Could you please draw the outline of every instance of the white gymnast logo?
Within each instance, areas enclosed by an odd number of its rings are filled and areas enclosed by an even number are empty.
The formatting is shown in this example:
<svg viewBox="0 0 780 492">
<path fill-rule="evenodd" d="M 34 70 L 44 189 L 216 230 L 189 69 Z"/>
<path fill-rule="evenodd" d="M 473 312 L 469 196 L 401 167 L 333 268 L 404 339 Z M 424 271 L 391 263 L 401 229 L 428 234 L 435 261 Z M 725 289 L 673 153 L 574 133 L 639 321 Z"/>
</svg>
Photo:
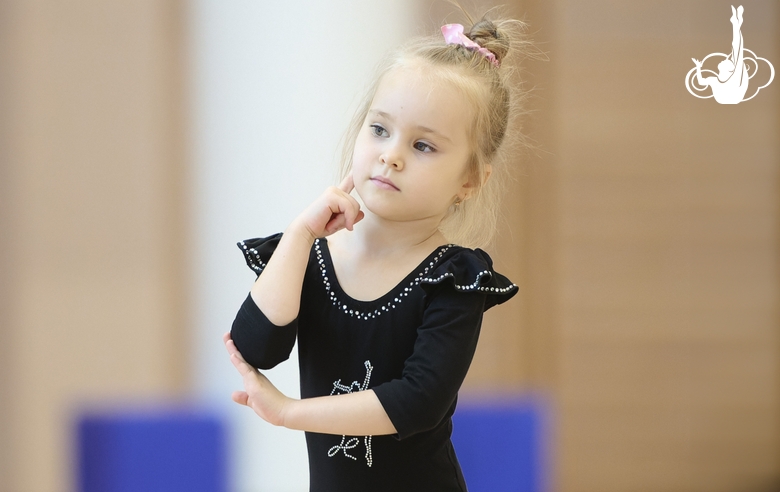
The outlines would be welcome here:
<svg viewBox="0 0 780 492">
<path fill-rule="evenodd" d="M 373 367 L 368 360 L 363 363 L 366 369 L 366 374 L 362 385 L 355 380 L 348 386 L 341 383 L 341 378 L 333 383 L 333 388 L 330 394 L 332 395 L 353 393 L 355 391 L 363 391 L 367 389 L 369 384 Z M 340 443 L 330 448 L 327 456 L 332 457 L 342 451 L 345 456 L 353 460 L 357 460 L 356 457 L 348 453 L 348 451 L 357 447 L 360 440 L 356 436 L 349 439 L 342 434 Z M 372 440 L 372 436 L 364 436 L 364 442 L 366 449 L 365 457 L 367 466 L 371 467 L 373 463 L 372 449 L 371 444 Z"/>
<path fill-rule="evenodd" d="M 707 98 L 714 97 L 719 104 L 737 104 L 751 99 L 757 95 L 759 91 L 770 84 L 774 77 L 774 68 L 770 62 L 744 47 L 744 43 L 741 31 L 744 9 L 741 5 L 735 10 L 732 5 L 732 16 L 730 20 L 733 26 L 732 51 L 728 56 L 722 53 L 714 53 L 707 55 L 702 61 L 692 58 L 696 66 L 687 73 L 685 81 L 687 90 L 697 98 Z M 765 62 L 770 71 L 769 80 L 764 84 L 756 88 L 752 95 L 745 97 L 748 89 L 749 82 L 758 72 L 759 60 Z M 707 69 L 702 69 L 702 65 L 711 57 L 723 58 L 718 65 L 718 73 Z M 698 92 L 705 91 L 709 86 L 712 90 L 712 94 L 704 96 L 695 93 L 692 88 Z M 703 78 L 702 72 L 714 75 Z"/>
</svg>

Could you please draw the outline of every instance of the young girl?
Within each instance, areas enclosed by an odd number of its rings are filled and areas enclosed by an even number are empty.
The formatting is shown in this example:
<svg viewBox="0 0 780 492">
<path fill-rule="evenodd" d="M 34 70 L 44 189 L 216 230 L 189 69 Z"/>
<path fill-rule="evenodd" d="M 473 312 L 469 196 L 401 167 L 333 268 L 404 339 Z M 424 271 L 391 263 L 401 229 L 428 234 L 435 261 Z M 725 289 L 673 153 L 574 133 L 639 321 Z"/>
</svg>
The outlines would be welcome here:
<svg viewBox="0 0 780 492">
<path fill-rule="evenodd" d="M 508 145 L 518 137 L 507 130 L 514 102 L 506 57 L 514 42 L 516 21 L 481 21 L 466 31 L 457 23 L 442 27 L 443 36 L 419 40 L 402 48 L 383 64 L 348 135 L 342 181 L 338 187 L 330 187 L 289 225 L 283 234 L 238 243 L 258 278 L 224 340 L 232 362 L 242 375 L 245 391 L 234 392 L 233 401 L 248 406 L 270 424 L 306 431 L 311 491 L 466 491 L 466 486 L 450 438 L 457 394 L 474 354 L 484 311 L 513 297 L 518 287 L 493 269 L 491 258 L 483 251 L 453 244 L 478 245 L 489 240 L 494 228 L 499 166 Z M 288 398 L 256 369 L 269 369 L 287 359 L 297 338 L 300 364 L 301 400 Z"/>
</svg>

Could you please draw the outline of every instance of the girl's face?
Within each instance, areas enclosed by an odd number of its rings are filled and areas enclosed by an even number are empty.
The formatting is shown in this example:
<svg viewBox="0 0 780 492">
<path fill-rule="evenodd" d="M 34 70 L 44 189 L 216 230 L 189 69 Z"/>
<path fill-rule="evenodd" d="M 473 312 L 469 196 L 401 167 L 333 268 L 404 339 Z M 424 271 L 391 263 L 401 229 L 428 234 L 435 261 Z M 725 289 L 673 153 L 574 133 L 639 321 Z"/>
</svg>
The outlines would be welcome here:
<svg viewBox="0 0 780 492">
<path fill-rule="evenodd" d="M 385 219 L 399 221 L 430 219 L 440 221 L 457 198 L 463 199 L 470 191 L 467 163 L 471 152 L 468 133 L 473 111 L 468 102 L 452 84 L 430 75 L 432 69 L 422 63 L 418 65 L 396 69 L 383 76 L 355 144 L 352 173 L 356 190 L 368 210 Z"/>
</svg>

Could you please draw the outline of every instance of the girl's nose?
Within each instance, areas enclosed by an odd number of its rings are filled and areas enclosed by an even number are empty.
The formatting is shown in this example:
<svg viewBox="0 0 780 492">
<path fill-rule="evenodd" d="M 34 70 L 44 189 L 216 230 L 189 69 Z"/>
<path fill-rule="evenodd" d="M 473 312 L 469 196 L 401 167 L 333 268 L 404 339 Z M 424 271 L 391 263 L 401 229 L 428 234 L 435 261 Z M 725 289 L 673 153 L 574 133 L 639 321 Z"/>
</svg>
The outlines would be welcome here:
<svg viewBox="0 0 780 492">
<path fill-rule="evenodd" d="M 404 165 L 402 154 L 394 147 L 390 147 L 383 152 L 380 157 L 380 161 L 384 164 L 388 165 L 394 168 L 399 171 L 403 169 Z"/>
</svg>

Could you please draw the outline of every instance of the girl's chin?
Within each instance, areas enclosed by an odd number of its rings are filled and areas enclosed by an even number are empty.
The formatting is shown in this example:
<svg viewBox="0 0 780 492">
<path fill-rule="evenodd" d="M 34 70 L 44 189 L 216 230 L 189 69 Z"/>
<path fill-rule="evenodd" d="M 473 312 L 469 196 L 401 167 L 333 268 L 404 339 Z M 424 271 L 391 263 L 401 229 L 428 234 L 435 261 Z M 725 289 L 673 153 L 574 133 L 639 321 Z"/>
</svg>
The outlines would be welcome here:
<svg viewBox="0 0 780 492">
<path fill-rule="evenodd" d="M 425 221 L 432 221 L 437 224 L 443 219 L 443 215 L 438 217 L 434 214 L 427 215 L 411 213 L 409 210 L 403 210 L 385 203 L 378 203 L 374 202 L 369 204 L 365 204 L 362 209 L 367 217 L 362 220 L 377 221 L 385 221 L 397 223 L 402 223 L 406 222 L 419 224 Z"/>
<path fill-rule="evenodd" d="M 362 208 L 362 209 L 366 215 L 366 219 L 373 220 L 386 220 L 396 222 L 410 220 L 402 214 L 398 207 L 387 203 L 382 203 L 378 200 L 373 200 L 369 198 L 368 203 L 364 202 Z"/>
</svg>

